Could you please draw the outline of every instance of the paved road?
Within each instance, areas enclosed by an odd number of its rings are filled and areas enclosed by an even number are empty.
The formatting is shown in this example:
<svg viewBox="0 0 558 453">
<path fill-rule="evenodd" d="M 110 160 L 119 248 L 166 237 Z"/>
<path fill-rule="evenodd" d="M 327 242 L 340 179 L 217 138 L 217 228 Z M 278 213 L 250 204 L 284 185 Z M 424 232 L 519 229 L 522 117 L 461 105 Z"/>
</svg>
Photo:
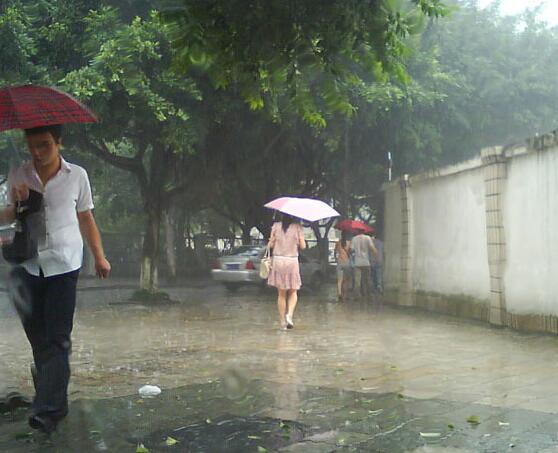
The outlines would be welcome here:
<svg viewBox="0 0 558 453">
<path fill-rule="evenodd" d="M 73 379 L 71 384 L 72 416 L 60 426 L 60 432 L 50 441 L 55 449 L 91 448 L 110 451 L 135 451 L 135 445 L 141 441 L 153 451 L 168 449 L 160 441 L 168 435 L 180 441 L 175 451 L 276 451 L 335 451 L 339 450 L 376 451 L 551 451 L 558 438 L 558 397 L 556 389 L 558 337 L 527 335 L 446 317 L 400 309 L 376 310 L 373 306 L 355 301 L 337 304 L 330 287 L 317 294 L 301 294 L 293 331 L 279 332 L 273 293 L 250 288 L 231 295 L 216 285 L 168 289 L 176 303 L 153 306 L 127 303 L 132 290 L 121 284 L 113 289 L 80 291 L 72 359 Z M 6 300 L 0 299 L 0 393 L 15 389 L 32 392 L 27 370 L 31 357 L 22 331 Z M 27 430 L 22 413 L 5 416 L 0 423 L 0 451 L 26 451 L 45 448 L 45 439 L 23 435 Z M 161 386 L 163 394 L 154 400 L 138 401 L 137 389 L 147 383 Z M 467 423 L 468 416 L 477 416 L 481 424 Z"/>
</svg>

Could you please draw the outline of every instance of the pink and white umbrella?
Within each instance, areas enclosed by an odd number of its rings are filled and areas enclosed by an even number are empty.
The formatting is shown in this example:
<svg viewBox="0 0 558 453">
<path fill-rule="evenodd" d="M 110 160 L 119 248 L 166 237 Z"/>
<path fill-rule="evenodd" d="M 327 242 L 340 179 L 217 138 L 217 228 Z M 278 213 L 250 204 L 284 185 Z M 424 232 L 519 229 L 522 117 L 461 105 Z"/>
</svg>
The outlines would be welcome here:
<svg viewBox="0 0 558 453">
<path fill-rule="evenodd" d="M 335 217 L 340 215 L 337 211 L 324 202 L 316 199 L 291 197 L 282 197 L 274 200 L 264 205 L 264 206 L 301 219 L 313 222 L 328 218 Z"/>
</svg>

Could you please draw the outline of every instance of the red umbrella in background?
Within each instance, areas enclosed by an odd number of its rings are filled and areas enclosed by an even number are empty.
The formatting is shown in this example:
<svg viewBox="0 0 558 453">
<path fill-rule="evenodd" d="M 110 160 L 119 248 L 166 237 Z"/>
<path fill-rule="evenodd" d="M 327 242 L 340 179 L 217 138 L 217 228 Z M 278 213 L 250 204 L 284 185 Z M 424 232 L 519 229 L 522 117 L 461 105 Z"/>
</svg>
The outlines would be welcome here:
<svg viewBox="0 0 558 453">
<path fill-rule="evenodd" d="M 30 85 L 0 88 L 0 131 L 12 129 L 25 129 L 42 126 L 71 123 L 87 123 L 98 122 L 93 112 L 71 96 L 54 88 Z"/>
<path fill-rule="evenodd" d="M 357 232 L 362 233 L 372 233 L 376 230 L 374 228 L 360 221 L 354 220 L 346 219 L 338 222 L 335 226 L 335 228 L 344 231 L 349 231 L 355 233 Z"/>
</svg>

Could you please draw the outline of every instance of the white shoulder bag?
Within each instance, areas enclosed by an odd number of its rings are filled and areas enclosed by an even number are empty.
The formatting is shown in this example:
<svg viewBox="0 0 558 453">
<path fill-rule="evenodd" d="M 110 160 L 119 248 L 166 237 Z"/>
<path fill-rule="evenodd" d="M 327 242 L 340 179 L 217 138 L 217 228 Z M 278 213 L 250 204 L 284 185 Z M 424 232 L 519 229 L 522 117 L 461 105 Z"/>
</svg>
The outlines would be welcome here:
<svg viewBox="0 0 558 453">
<path fill-rule="evenodd" d="M 272 265 L 272 259 L 270 255 L 270 249 L 271 248 L 267 247 L 264 255 L 260 263 L 260 277 L 263 279 L 267 279 L 269 275 Z"/>
</svg>

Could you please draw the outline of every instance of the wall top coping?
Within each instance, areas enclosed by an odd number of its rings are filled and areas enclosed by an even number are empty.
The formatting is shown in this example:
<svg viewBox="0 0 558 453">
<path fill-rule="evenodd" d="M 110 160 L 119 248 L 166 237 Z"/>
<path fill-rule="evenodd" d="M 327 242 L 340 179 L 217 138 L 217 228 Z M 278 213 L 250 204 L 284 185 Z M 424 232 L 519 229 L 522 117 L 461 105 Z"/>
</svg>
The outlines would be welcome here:
<svg viewBox="0 0 558 453">
<path fill-rule="evenodd" d="M 517 157 L 535 152 L 545 151 L 552 149 L 558 149 L 558 129 L 550 133 L 530 138 L 526 140 L 524 144 L 516 144 L 505 146 L 496 146 L 484 148 L 481 150 L 480 154 L 469 160 L 437 169 L 431 170 L 413 175 L 406 175 L 382 185 L 382 191 L 405 183 L 411 185 L 415 182 L 419 182 L 431 179 L 450 176 L 478 169 L 484 166 L 505 161 Z"/>
</svg>

